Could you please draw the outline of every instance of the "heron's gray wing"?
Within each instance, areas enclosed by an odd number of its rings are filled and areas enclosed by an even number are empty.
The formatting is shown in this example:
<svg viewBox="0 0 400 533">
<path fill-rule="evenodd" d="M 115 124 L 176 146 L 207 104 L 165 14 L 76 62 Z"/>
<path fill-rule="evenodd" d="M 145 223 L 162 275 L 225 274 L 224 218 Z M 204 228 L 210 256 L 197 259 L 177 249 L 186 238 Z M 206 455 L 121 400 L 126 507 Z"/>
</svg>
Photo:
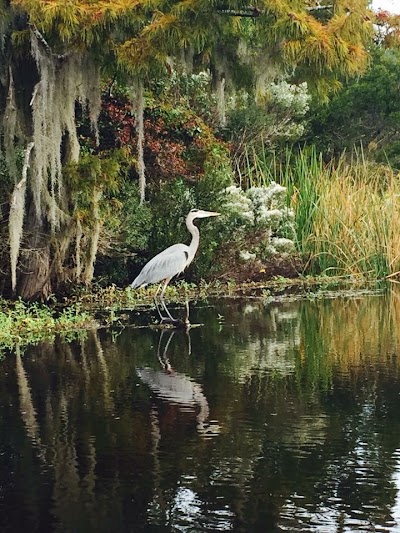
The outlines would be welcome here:
<svg viewBox="0 0 400 533">
<path fill-rule="evenodd" d="M 157 283 L 168 278 L 171 278 L 183 271 L 186 266 L 189 254 L 189 249 L 187 245 L 181 244 L 176 244 L 161 252 L 150 260 L 143 268 L 141 272 L 133 282 L 131 286 L 136 288 L 153 283 Z"/>
</svg>

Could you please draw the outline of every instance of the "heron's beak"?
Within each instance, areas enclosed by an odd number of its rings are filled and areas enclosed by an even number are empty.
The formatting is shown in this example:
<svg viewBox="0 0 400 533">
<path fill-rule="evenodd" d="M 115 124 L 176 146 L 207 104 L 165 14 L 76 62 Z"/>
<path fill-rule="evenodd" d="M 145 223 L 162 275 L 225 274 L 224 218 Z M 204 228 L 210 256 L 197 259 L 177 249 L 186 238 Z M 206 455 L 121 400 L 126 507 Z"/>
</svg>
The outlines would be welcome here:
<svg viewBox="0 0 400 533">
<path fill-rule="evenodd" d="M 203 210 L 199 210 L 195 212 L 193 212 L 193 219 L 200 218 L 212 217 L 221 215 L 219 214 L 221 213 Z"/>
</svg>

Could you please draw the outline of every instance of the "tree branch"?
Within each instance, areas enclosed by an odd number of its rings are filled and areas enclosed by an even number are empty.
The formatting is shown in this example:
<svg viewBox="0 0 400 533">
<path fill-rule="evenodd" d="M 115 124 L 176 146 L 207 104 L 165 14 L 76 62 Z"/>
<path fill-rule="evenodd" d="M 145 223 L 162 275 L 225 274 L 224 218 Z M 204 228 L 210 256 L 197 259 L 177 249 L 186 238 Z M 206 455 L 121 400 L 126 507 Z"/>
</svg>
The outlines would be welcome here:
<svg viewBox="0 0 400 533">
<path fill-rule="evenodd" d="M 259 17 L 262 13 L 262 11 L 255 7 L 248 6 L 238 11 L 237 11 L 230 9 L 216 9 L 219 14 L 231 16 L 244 17 L 255 18 Z"/>
<path fill-rule="evenodd" d="M 33 23 L 28 23 L 31 32 L 35 35 L 36 39 L 41 43 L 47 52 L 48 54 L 57 59 L 62 60 L 68 57 L 71 53 L 72 52 L 67 52 L 64 54 L 55 54 L 41 33 L 36 27 Z"/>
<path fill-rule="evenodd" d="M 236 11 L 232 9 L 217 9 L 218 14 L 236 17 L 240 17 L 257 18 L 261 15 L 265 13 L 265 12 L 256 7 L 249 6 L 243 8 L 240 10 Z M 311 13 L 315 11 L 319 11 L 332 9 L 334 5 L 321 5 L 317 5 L 312 7 L 307 7 L 306 10 Z"/>
</svg>

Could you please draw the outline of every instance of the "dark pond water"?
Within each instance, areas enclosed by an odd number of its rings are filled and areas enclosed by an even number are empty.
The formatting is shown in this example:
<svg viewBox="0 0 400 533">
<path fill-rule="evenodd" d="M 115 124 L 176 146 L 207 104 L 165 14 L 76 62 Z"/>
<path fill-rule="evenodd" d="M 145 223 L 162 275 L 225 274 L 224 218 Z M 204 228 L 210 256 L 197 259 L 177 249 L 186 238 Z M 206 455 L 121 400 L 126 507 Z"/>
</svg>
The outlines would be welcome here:
<svg viewBox="0 0 400 533">
<path fill-rule="evenodd" d="M 10 355 L 0 363 L 0 532 L 61 532 L 220 531 L 305 532 L 400 531 L 400 294 L 360 298 L 272 303 L 248 300 L 193 306 L 191 320 L 204 325 L 186 332 L 163 332 L 148 328 L 91 331 L 83 341 L 47 343 Z"/>
</svg>

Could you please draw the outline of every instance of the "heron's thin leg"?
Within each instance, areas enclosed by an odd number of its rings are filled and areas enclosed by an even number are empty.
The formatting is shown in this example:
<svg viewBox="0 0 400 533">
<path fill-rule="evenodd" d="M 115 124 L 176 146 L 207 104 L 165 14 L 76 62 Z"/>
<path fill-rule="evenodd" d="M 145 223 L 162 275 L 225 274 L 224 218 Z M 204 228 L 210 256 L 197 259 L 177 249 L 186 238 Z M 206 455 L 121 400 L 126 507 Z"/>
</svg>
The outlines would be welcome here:
<svg viewBox="0 0 400 533">
<path fill-rule="evenodd" d="M 164 348 L 163 355 L 163 359 L 170 367 L 170 365 L 167 354 L 169 346 L 173 337 L 175 333 L 175 331 L 172 331 L 168 339 Z"/>
<path fill-rule="evenodd" d="M 167 278 L 164 283 L 163 289 L 162 289 L 160 297 L 160 301 L 164 309 L 168 316 L 172 321 L 177 322 L 177 319 L 174 319 L 170 313 L 165 303 L 164 298 L 164 294 L 167 286 L 171 279 L 172 278 Z"/>
<path fill-rule="evenodd" d="M 160 283 L 154 296 L 154 302 L 158 313 L 161 320 L 162 321 L 166 319 L 167 318 L 163 316 L 161 312 L 160 307 L 157 300 L 157 297 L 162 285 L 162 283 Z"/>
<path fill-rule="evenodd" d="M 191 344 L 190 329 L 191 328 L 186 328 L 186 332 L 188 343 L 188 355 L 190 356 L 192 352 Z"/>
<path fill-rule="evenodd" d="M 169 347 L 169 345 L 175 332 L 173 330 L 167 341 L 164 349 L 162 358 L 164 362 L 164 369 L 169 373 L 171 373 L 173 371 L 172 367 L 168 358 L 167 352 Z"/>
<path fill-rule="evenodd" d="M 166 330 L 162 330 L 159 339 L 157 351 L 157 356 L 162 366 L 168 373 L 172 372 L 172 368 L 168 358 L 167 352 L 169 347 L 169 345 L 175 333 L 175 331 L 173 330 L 169 332 L 169 336 L 165 345 L 162 356 L 161 355 L 161 350 L 162 340 Z"/>
<path fill-rule="evenodd" d="M 190 325 L 189 319 L 189 315 L 190 311 L 189 304 L 188 300 L 186 299 L 185 305 L 185 309 L 186 313 L 185 315 L 184 322 L 188 325 Z"/>
</svg>

